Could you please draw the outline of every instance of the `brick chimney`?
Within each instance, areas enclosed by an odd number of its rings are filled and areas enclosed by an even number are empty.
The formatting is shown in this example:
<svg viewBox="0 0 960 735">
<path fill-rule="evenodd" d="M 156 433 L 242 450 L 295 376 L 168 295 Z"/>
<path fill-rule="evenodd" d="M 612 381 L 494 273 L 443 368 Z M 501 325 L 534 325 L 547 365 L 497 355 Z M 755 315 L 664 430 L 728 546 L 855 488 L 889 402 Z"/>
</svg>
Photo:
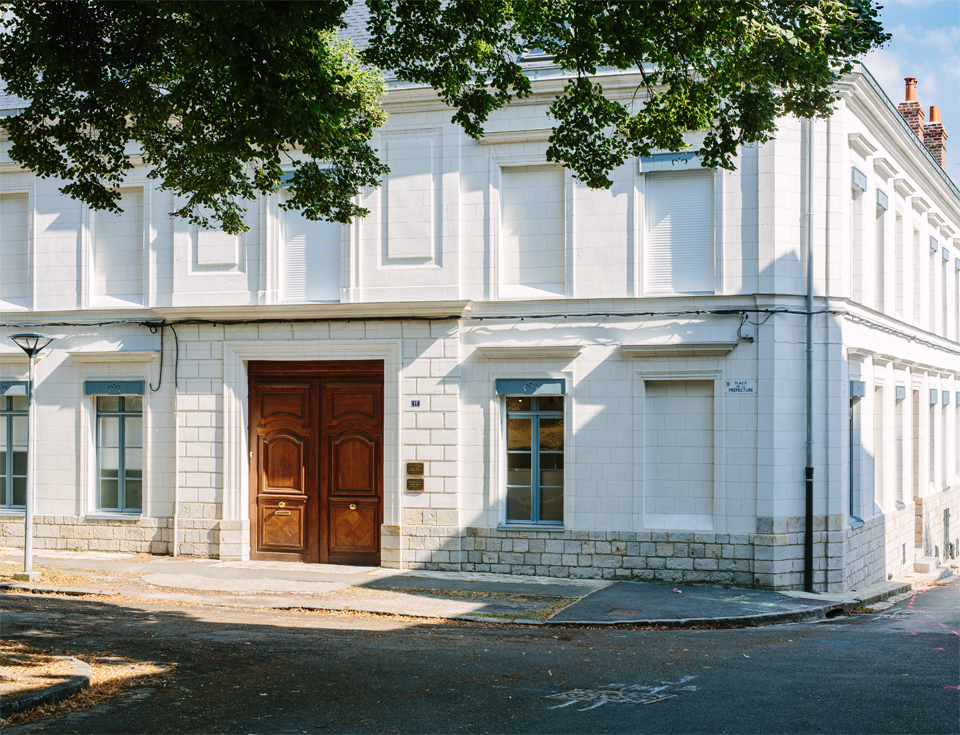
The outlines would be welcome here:
<svg viewBox="0 0 960 735">
<path fill-rule="evenodd" d="M 923 141 L 925 146 L 929 151 L 933 157 L 942 168 L 946 169 L 946 147 L 945 143 L 948 136 L 940 119 L 940 112 L 937 106 L 930 106 L 930 122 L 925 124 L 923 130 Z"/>
<path fill-rule="evenodd" d="M 905 101 L 898 105 L 898 110 L 910 127 L 918 136 L 922 141 L 924 138 L 924 111 L 917 101 L 916 88 L 917 82 L 916 78 L 909 77 L 905 79 L 906 84 L 905 97 Z"/>
</svg>

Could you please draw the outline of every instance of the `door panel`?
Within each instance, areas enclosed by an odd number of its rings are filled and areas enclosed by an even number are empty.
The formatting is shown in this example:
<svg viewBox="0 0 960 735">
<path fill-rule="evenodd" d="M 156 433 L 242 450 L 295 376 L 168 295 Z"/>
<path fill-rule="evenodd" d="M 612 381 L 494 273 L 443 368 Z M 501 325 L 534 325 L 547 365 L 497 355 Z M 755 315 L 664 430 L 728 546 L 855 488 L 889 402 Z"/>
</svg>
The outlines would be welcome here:
<svg viewBox="0 0 960 735">
<path fill-rule="evenodd" d="M 333 420 L 342 420 L 352 416 L 377 420 L 378 413 L 375 393 L 364 390 L 360 387 L 340 385 L 339 389 L 330 393 L 331 406 L 330 415 Z"/>
<path fill-rule="evenodd" d="M 266 498 L 259 504 L 260 550 L 266 552 L 305 555 L 309 554 L 307 543 L 309 535 L 306 526 L 306 499 L 290 499 L 282 500 Z"/>
<path fill-rule="evenodd" d="M 289 492 L 304 493 L 305 448 L 301 437 L 284 432 L 270 437 L 264 437 L 259 441 L 262 460 L 263 492 Z"/>
<path fill-rule="evenodd" d="M 330 486 L 330 495 L 353 495 L 359 494 L 370 495 L 375 494 L 377 490 L 376 473 L 377 446 L 366 435 L 346 435 L 330 443 L 332 474 L 332 480 Z"/>
<path fill-rule="evenodd" d="M 331 518 L 329 551 L 331 555 L 379 555 L 379 504 L 375 502 L 348 503 L 337 501 L 331 501 L 330 506 Z"/>
</svg>

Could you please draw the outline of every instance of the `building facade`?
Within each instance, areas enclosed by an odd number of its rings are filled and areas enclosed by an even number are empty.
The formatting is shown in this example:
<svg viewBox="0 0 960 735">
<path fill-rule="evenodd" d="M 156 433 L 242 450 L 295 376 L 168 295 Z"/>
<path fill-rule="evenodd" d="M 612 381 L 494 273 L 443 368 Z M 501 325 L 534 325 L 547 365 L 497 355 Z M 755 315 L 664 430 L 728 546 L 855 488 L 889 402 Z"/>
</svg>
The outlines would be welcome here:
<svg viewBox="0 0 960 735">
<path fill-rule="evenodd" d="M 687 135 L 691 152 L 633 160 L 614 172 L 611 191 L 593 191 L 544 158 L 549 130 L 545 114 L 560 77 L 549 65 L 531 65 L 536 93 L 493 116 L 480 143 L 464 135 L 431 89 L 394 83 L 383 100 L 390 117 L 374 144 L 392 171 L 382 186 L 359 197 L 371 215 L 349 226 L 311 222 L 279 208 L 284 189 L 251 204 L 244 236 L 202 230 L 168 215 L 176 203 L 139 169 L 123 185 L 120 217 L 93 211 L 11 162 L 0 136 L 0 544 L 22 545 L 28 363 L 8 337 L 26 327 L 56 338 L 36 365 L 36 547 L 281 560 L 566 577 L 615 578 L 789 589 L 804 583 L 807 241 L 813 256 L 813 582 L 819 591 L 853 590 L 956 554 L 960 539 L 960 194 L 935 157 L 942 130 L 909 123 L 863 68 L 844 78 L 838 111 L 827 121 L 781 120 L 774 141 L 740 150 L 736 171 L 703 169 L 696 154 L 700 134 Z M 606 93 L 630 98 L 642 80 L 621 72 L 602 79 Z M 0 93 L 0 107 L 23 104 Z"/>
</svg>

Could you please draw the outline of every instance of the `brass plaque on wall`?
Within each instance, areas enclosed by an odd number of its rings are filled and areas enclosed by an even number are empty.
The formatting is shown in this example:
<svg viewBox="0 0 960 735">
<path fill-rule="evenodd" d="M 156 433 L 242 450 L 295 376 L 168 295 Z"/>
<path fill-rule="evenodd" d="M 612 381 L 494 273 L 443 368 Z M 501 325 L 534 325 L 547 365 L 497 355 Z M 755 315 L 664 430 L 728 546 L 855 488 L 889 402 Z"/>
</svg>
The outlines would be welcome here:
<svg viewBox="0 0 960 735">
<path fill-rule="evenodd" d="M 424 480 L 421 478 L 407 478 L 406 483 L 406 488 L 409 492 L 410 490 L 417 491 L 422 491 L 424 488 Z"/>
<path fill-rule="evenodd" d="M 407 462 L 406 465 L 406 473 L 409 475 L 424 475 L 424 463 L 420 462 Z"/>
</svg>

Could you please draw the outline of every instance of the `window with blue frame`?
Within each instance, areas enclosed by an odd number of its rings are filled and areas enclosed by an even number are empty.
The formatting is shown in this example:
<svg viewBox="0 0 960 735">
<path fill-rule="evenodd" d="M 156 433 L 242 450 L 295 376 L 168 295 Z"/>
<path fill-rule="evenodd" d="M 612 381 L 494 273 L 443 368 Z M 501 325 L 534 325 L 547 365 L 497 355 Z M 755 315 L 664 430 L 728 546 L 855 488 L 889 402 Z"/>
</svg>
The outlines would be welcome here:
<svg viewBox="0 0 960 735">
<path fill-rule="evenodd" d="M 143 446 L 143 396 L 100 396 L 96 397 L 97 417 L 97 465 L 98 509 L 105 511 L 139 513 L 142 506 Z"/>
<path fill-rule="evenodd" d="M 26 493 L 28 438 L 28 396 L 0 395 L 0 508 L 17 509 L 25 507 Z"/>
<path fill-rule="evenodd" d="M 507 495 L 506 523 L 563 524 L 564 460 L 564 397 L 560 395 L 543 396 L 506 396 Z"/>
</svg>

